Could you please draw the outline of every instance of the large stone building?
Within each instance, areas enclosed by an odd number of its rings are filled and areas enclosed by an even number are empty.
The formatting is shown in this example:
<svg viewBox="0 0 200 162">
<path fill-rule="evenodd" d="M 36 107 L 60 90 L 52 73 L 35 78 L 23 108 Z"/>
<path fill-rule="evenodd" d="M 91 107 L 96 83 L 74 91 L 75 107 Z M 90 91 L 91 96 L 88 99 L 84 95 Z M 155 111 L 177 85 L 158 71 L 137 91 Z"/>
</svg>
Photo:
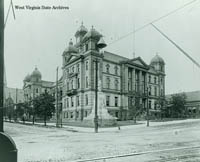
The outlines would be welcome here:
<svg viewBox="0 0 200 162">
<path fill-rule="evenodd" d="M 149 107 L 151 114 L 155 116 L 159 115 L 162 104 L 164 100 L 165 92 L 165 62 L 161 57 L 157 55 L 151 60 L 150 64 L 145 63 L 140 57 L 131 59 L 105 51 L 101 52 L 97 45 L 102 38 L 102 35 L 92 27 L 88 32 L 86 27 L 82 24 L 75 34 L 76 41 L 75 45 L 71 39 L 68 46 L 64 51 L 62 56 L 63 58 L 63 89 L 62 93 L 63 117 L 63 121 L 74 120 L 82 120 L 90 114 L 93 107 L 94 107 L 95 89 L 95 61 L 98 60 L 98 77 L 102 83 L 102 90 L 105 95 L 106 105 L 108 112 L 112 115 L 122 120 L 133 119 L 133 110 L 139 107 L 145 109 Z"/>
<path fill-rule="evenodd" d="M 46 92 L 50 92 L 52 88 L 53 84 L 53 82 L 47 81 L 42 80 L 42 76 L 40 71 L 39 71 L 36 67 L 30 76 L 29 73 L 26 77 L 25 76 L 23 89 L 24 93 L 24 100 L 25 102 L 29 102 L 33 99 L 46 91 Z"/>
</svg>

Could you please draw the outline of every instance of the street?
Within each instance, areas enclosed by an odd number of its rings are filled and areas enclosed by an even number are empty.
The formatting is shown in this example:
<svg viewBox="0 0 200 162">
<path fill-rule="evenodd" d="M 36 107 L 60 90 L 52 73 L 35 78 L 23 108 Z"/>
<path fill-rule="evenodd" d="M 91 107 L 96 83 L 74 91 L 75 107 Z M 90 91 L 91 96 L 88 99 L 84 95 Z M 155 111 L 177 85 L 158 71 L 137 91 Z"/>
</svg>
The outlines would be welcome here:
<svg viewBox="0 0 200 162">
<path fill-rule="evenodd" d="M 170 151 L 169 149 L 191 147 L 196 146 L 200 146 L 200 119 L 189 119 L 187 120 L 164 122 L 151 122 L 150 127 L 146 127 L 145 123 L 134 125 L 124 126 L 119 130 L 116 128 L 100 128 L 99 133 L 93 133 L 94 129 L 90 128 L 72 127 L 65 126 L 64 128 L 48 128 L 11 123 L 5 123 L 5 132 L 9 134 L 15 141 L 18 149 L 18 162 L 61 162 L 68 161 L 66 162 L 102 157 L 113 156 L 132 153 L 136 153 L 163 150 L 167 150 L 169 151 L 146 153 L 140 155 L 117 158 L 113 158 L 106 160 L 97 160 L 100 161 L 135 161 L 141 162 L 165 161 L 200 161 L 200 148 L 177 150 Z"/>
</svg>

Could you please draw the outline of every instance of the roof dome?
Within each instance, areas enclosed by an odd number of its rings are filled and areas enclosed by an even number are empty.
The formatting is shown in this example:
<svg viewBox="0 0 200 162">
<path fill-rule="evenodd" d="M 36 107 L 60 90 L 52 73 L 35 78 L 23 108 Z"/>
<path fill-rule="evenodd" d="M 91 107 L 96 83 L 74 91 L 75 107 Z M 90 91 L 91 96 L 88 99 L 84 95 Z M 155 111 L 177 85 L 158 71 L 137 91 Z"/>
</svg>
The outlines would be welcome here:
<svg viewBox="0 0 200 162">
<path fill-rule="evenodd" d="M 160 63 L 161 64 L 165 64 L 165 63 L 162 57 L 160 57 L 157 53 L 156 56 L 153 57 L 150 63 L 151 64 Z"/>
<path fill-rule="evenodd" d="M 25 82 L 29 82 L 31 79 L 30 73 L 29 75 L 28 73 L 24 79 Z"/>
<path fill-rule="evenodd" d="M 87 32 L 83 38 L 83 41 L 90 39 L 88 38 L 93 38 L 99 40 L 102 36 L 102 34 L 101 34 L 93 28 L 93 25 L 91 29 L 91 30 Z"/>
<path fill-rule="evenodd" d="M 37 68 L 37 66 L 33 72 L 32 71 L 31 77 L 36 77 L 41 78 L 42 76 L 40 72 Z"/>
<path fill-rule="evenodd" d="M 83 25 L 83 21 L 80 27 L 79 27 L 75 34 L 75 38 L 76 37 L 81 34 L 83 34 L 83 35 L 87 33 L 88 32 L 87 28 Z"/>
<path fill-rule="evenodd" d="M 69 46 L 65 49 L 64 54 L 65 52 L 68 53 L 78 53 L 78 49 L 74 46 L 73 45 L 72 38 L 69 43 Z"/>
</svg>

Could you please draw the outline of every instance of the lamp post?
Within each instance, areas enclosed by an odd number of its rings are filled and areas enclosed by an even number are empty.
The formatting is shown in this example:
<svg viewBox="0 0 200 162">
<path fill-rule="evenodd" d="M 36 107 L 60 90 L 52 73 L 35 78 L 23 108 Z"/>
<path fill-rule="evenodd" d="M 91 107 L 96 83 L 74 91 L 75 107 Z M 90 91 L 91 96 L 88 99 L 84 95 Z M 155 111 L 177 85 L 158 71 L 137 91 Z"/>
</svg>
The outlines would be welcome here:
<svg viewBox="0 0 200 162">
<path fill-rule="evenodd" d="M 95 60 L 96 73 L 95 86 L 96 84 L 95 91 L 95 115 L 94 119 L 95 129 L 95 133 L 98 133 L 98 59 Z M 103 39 L 103 37 L 101 37 L 97 44 L 97 47 L 100 49 L 102 49 L 106 47 L 107 45 Z"/>
<path fill-rule="evenodd" d="M 2 132 L 4 132 L 3 117 L 3 109 L 4 91 L 4 0 L 0 0 L 0 161 L 5 162 L 17 162 L 17 149 L 15 144 L 11 137 L 10 137 L 6 134 Z"/>
<path fill-rule="evenodd" d="M 95 129 L 95 133 L 98 133 L 98 112 L 97 114 L 98 110 L 98 61 L 96 58 L 95 63 L 95 76 L 96 74 L 95 79 L 95 112 L 94 121 Z"/>
</svg>

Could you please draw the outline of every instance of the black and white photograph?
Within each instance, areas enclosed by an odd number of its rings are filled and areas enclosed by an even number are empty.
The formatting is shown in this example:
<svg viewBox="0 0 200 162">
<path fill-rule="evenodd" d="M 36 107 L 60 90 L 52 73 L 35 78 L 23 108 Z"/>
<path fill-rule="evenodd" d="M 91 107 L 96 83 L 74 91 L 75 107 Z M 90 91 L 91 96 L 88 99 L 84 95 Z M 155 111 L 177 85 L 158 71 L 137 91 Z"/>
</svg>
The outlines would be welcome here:
<svg viewBox="0 0 200 162">
<path fill-rule="evenodd" d="M 0 162 L 200 162 L 200 13 L 200 0 L 0 0 Z"/>
</svg>

